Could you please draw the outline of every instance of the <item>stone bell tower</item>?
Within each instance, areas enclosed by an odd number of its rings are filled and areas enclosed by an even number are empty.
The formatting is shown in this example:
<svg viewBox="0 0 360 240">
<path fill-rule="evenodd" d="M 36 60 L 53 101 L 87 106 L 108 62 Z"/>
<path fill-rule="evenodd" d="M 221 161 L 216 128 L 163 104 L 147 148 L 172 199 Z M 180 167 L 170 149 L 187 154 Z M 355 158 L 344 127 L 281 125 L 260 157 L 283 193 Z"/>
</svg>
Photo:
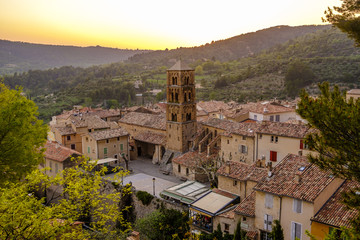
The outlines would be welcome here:
<svg viewBox="0 0 360 240">
<path fill-rule="evenodd" d="M 167 123 L 166 127 L 167 139 L 167 149 L 178 152 L 185 152 L 189 150 L 190 140 L 195 136 L 197 129 L 195 93 L 195 85 L 194 70 L 190 68 L 180 60 L 173 66 L 167 70 L 167 96 L 166 117 Z"/>
</svg>

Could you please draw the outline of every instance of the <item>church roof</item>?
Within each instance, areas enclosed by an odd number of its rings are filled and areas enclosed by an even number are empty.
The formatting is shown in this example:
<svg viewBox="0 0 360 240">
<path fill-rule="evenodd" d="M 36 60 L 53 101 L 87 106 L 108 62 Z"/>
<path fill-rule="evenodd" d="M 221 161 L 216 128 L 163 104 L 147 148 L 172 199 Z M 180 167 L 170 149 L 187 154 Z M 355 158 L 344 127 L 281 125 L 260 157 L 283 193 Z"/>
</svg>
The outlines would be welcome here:
<svg viewBox="0 0 360 240">
<path fill-rule="evenodd" d="M 177 71 L 182 70 L 194 70 L 185 64 L 185 63 L 180 60 L 176 62 L 175 65 L 174 65 L 169 69 L 167 70 L 173 70 Z"/>
</svg>

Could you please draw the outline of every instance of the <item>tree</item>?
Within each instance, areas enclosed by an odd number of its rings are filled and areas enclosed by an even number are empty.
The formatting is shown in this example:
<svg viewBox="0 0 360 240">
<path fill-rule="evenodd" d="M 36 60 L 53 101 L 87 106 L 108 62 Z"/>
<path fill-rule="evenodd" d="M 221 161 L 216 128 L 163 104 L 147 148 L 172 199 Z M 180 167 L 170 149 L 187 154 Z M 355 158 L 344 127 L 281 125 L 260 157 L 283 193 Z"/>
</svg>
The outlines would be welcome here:
<svg viewBox="0 0 360 240">
<path fill-rule="evenodd" d="M 325 10 L 325 19 L 322 20 L 329 22 L 340 29 L 342 31 L 348 34 L 350 38 L 354 39 L 357 45 L 360 46 L 360 15 L 359 17 L 360 9 L 360 2 L 355 0 L 342 0 L 342 5 L 339 7 L 335 6 L 331 10 L 330 6 L 326 12 Z"/>
<path fill-rule="evenodd" d="M 223 240 L 223 234 L 222 232 L 220 222 L 217 226 L 217 228 L 212 234 L 213 239 L 219 240 Z"/>
<path fill-rule="evenodd" d="M 178 239 L 184 239 L 188 238 L 189 230 L 189 218 L 187 212 L 182 212 L 172 209 L 161 208 L 140 219 L 138 219 L 136 223 L 136 228 L 141 234 L 145 236 L 149 239 L 157 240 Z"/>
<path fill-rule="evenodd" d="M 43 151 L 39 148 L 44 145 L 46 141 L 47 131 L 47 127 L 42 121 L 37 119 L 37 108 L 34 102 L 22 96 L 22 88 L 18 88 L 15 90 L 11 90 L 2 83 L 0 81 L 0 162 L 1 168 L 0 181 L 0 185 L 4 185 L 7 181 L 18 181 L 36 168 L 43 159 Z"/>
<path fill-rule="evenodd" d="M 280 224 L 279 220 L 274 220 L 274 225 L 272 229 L 271 236 L 273 240 L 284 240 L 283 228 L 282 227 Z"/>
<path fill-rule="evenodd" d="M 324 170 L 330 170 L 335 176 L 360 182 L 360 166 L 359 162 L 360 156 L 360 99 L 347 101 L 345 94 L 340 92 L 339 88 L 335 85 L 332 91 L 330 90 L 329 83 L 326 82 L 318 85 L 322 94 L 315 98 L 310 96 L 304 89 L 301 94 L 301 99 L 298 105 L 297 113 L 306 120 L 314 131 L 306 137 L 305 142 L 309 148 L 320 154 L 309 156 L 310 162 L 314 163 Z M 348 207 L 357 209 L 360 213 L 360 195 L 356 194 L 360 189 L 356 189 L 344 195 L 344 202 Z M 360 215 L 353 220 L 353 225 L 356 232 L 360 233 Z"/>
<path fill-rule="evenodd" d="M 246 238 L 246 231 L 242 230 L 241 227 L 241 221 L 239 220 L 236 226 L 236 228 L 234 234 L 233 240 L 245 240 Z"/>
<path fill-rule="evenodd" d="M 300 61 L 296 60 L 290 64 L 287 70 L 285 77 L 285 88 L 289 96 L 294 97 L 298 94 L 300 89 L 310 84 L 315 80 L 315 76 L 309 66 L 304 63 Z"/>
<path fill-rule="evenodd" d="M 73 168 L 66 169 L 56 177 L 52 178 L 37 170 L 28 175 L 24 182 L 9 183 L 4 187 L 0 189 L 0 239 L 106 239 L 119 236 L 125 233 L 115 226 L 122 226 L 126 230 L 130 229 L 130 225 L 124 221 L 118 205 L 122 195 L 129 193 L 129 186 L 124 187 L 121 192 L 106 185 L 108 184 L 102 177 L 107 170 L 105 167 L 99 171 L 93 171 L 97 163 L 90 163 L 85 159 L 77 159 L 79 165 Z M 55 199 L 37 198 L 35 193 L 44 187 L 49 188 L 50 186 L 62 189 L 60 199 L 57 204 L 48 202 Z M 80 228 L 74 227 L 77 220 L 83 222 L 90 227 L 93 231 L 83 231 L 80 224 Z M 120 179 L 122 171 L 116 176 Z"/>
</svg>

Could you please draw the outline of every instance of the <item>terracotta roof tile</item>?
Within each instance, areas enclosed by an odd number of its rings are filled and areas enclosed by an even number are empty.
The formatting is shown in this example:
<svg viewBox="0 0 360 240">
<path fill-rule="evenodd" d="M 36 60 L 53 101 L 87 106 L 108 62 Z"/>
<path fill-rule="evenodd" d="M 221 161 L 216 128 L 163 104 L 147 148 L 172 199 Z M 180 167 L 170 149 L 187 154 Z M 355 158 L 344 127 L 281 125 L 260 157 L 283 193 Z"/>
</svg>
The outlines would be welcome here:
<svg viewBox="0 0 360 240">
<path fill-rule="evenodd" d="M 218 112 L 222 110 L 226 110 L 231 108 L 229 105 L 224 102 L 220 101 L 216 101 L 212 100 L 213 101 L 202 101 L 198 102 L 196 106 L 197 106 L 197 110 L 200 111 L 202 110 L 208 113 L 213 112 Z"/>
<path fill-rule="evenodd" d="M 256 192 L 254 191 L 244 199 L 241 202 L 235 209 L 234 212 L 237 214 L 246 216 L 251 217 L 255 217 L 255 208 Z"/>
<path fill-rule="evenodd" d="M 250 239 L 257 239 L 257 236 L 258 232 L 256 231 L 247 231 L 246 233 L 246 237 Z"/>
<path fill-rule="evenodd" d="M 302 200 L 309 202 L 313 202 L 318 196 L 335 178 L 330 172 L 325 172 L 319 169 L 316 165 L 309 163 L 306 157 L 292 154 L 288 154 L 272 171 L 273 176 L 263 178 L 254 188 L 255 190 L 272 193 L 276 195 L 285 196 Z M 300 181 L 296 181 L 296 174 L 299 174 Z"/>
<path fill-rule="evenodd" d="M 221 167 L 218 169 L 217 174 L 223 176 L 232 178 L 241 181 L 245 181 L 249 180 L 251 181 L 258 182 L 267 175 L 267 171 L 265 168 L 261 168 L 257 167 L 256 166 L 255 164 L 251 165 L 249 165 L 245 163 L 232 161 L 228 161 L 227 164 L 230 164 L 230 171 L 228 174 L 226 171 L 226 164 L 225 164 Z"/>
<path fill-rule="evenodd" d="M 166 120 L 165 115 L 162 114 L 158 115 L 143 113 L 133 112 L 131 112 L 127 114 L 126 115 L 118 121 L 121 123 L 123 123 L 135 125 L 147 127 L 155 129 L 166 130 Z"/>
<path fill-rule="evenodd" d="M 90 114 L 91 113 L 81 113 L 83 114 L 72 115 L 67 119 L 76 127 L 86 127 L 89 129 L 96 129 L 109 128 L 109 125 L 106 121 L 102 120 L 99 116 Z"/>
<path fill-rule="evenodd" d="M 160 145 L 165 145 L 166 143 L 166 135 L 162 134 L 158 134 L 150 132 L 142 132 L 138 134 L 133 138 L 136 140 L 149 143 Z"/>
<path fill-rule="evenodd" d="M 344 226 L 349 228 L 351 225 L 350 220 L 355 217 L 356 217 L 359 212 L 353 209 L 348 209 L 345 205 L 341 203 L 342 193 L 347 192 L 353 189 L 360 189 L 360 183 L 355 181 L 351 181 L 347 180 L 343 184 L 334 194 L 324 205 L 319 211 L 311 220 L 333 226 L 339 227 Z"/>
<path fill-rule="evenodd" d="M 200 153 L 197 151 L 189 151 L 173 159 L 172 162 L 188 167 L 192 168 L 196 167 L 199 163 L 210 161 L 216 157 L 217 157 L 217 154 L 210 155 L 208 158 L 207 155 L 205 152 Z"/>
<path fill-rule="evenodd" d="M 310 127 L 307 125 L 299 123 L 299 124 L 290 123 L 284 122 L 277 122 L 263 121 L 259 127 L 257 131 L 259 133 L 273 135 L 289 137 L 296 138 L 305 138 L 306 134 L 310 131 Z"/>
<path fill-rule="evenodd" d="M 234 205 L 234 206 L 228 209 L 227 209 L 217 216 L 220 216 L 225 218 L 234 219 L 235 215 L 234 209 L 235 209 L 237 205 Z"/>
<path fill-rule="evenodd" d="M 46 158 L 60 162 L 62 162 L 69 158 L 70 157 L 77 156 L 81 156 L 81 153 L 78 152 L 69 148 L 63 146 L 55 142 L 50 142 L 48 141 L 44 146 L 44 148 L 46 148 L 44 155 Z"/>
<path fill-rule="evenodd" d="M 211 118 L 201 123 L 203 124 L 201 125 L 208 126 L 218 128 L 226 131 L 230 133 L 239 134 L 237 135 L 251 136 L 251 137 L 255 136 L 255 132 L 256 132 L 259 125 L 258 123 L 244 123 L 234 122 L 224 119 Z"/>
<path fill-rule="evenodd" d="M 99 131 L 96 131 L 88 134 L 91 136 L 91 137 L 98 141 L 101 140 L 107 139 L 124 136 L 129 134 L 125 129 L 121 128 L 117 128 L 115 129 L 111 129 Z"/>
<path fill-rule="evenodd" d="M 54 126 L 55 130 L 56 128 L 60 134 L 61 135 L 67 135 L 74 134 L 76 133 L 71 126 L 62 127 L 58 126 Z"/>
</svg>

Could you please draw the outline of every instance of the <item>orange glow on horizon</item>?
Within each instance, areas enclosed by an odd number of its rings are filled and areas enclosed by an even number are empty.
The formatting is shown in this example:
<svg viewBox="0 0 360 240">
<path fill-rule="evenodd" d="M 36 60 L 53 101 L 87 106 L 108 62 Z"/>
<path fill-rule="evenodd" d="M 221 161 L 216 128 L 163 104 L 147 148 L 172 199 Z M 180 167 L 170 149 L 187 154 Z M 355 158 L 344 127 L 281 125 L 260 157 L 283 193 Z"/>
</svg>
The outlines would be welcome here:
<svg viewBox="0 0 360 240">
<path fill-rule="evenodd" d="M 225 0 L 221 3 L 202 0 L 195 1 L 189 0 L 184 0 L 174 6 L 166 0 L 159 0 L 147 1 L 143 0 L 127 1 L 108 0 L 104 1 L 94 0 L 31 0 L 0 0 L 0 39 L 37 43 L 59 45 L 90 46 L 100 45 L 106 47 L 136 49 L 173 49 L 179 47 L 192 47 L 250 32 L 278 25 L 289 25 L 293 26 L 311 24 L 321 24 L 321 18 L 327 6 L 340 5 L 340 0 L 327 1 L 321 0 L 314 2 L 310 0 L 298 1 L 279 0 L 271 1 L 262 0 L 255 2 L 242 2 L 235 0 Z"/>
</svg>

